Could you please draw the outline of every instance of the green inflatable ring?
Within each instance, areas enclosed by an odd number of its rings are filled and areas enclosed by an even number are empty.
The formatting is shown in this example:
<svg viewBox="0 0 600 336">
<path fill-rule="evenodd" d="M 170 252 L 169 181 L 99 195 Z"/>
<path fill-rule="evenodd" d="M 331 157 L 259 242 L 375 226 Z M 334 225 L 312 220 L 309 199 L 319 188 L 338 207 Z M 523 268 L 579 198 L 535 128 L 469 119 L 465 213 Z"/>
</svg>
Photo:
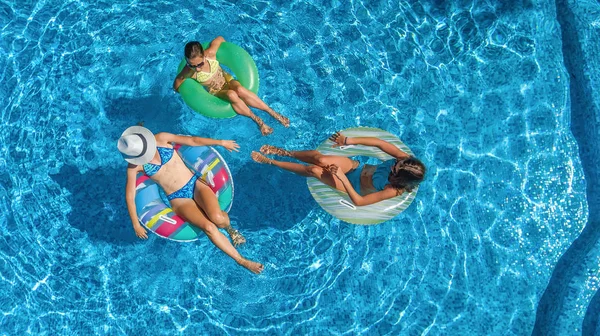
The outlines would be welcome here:
<svg viewBox="0 0 600 336">
<path fill-rule="evenodd" d="M 334 189 L 314 178 L 307 178 L 308 187 L 313 197 L 322 208 L 335 217 L 343 221 L 353 224 L 369 225 L 382 223 L 396 216 L 411 204 L 417 193 L 418 187 L 409 192 L 404 193 L 396 197 L 365 206 L 355 206 L 350 199 L 348 194 Z M 342 146 L 333 148 L 331 140 L 325 140 L 316 150 L 326 155 L 336 155 L 349 157 L 354 156 L 365 156 L 374 157 L 382 161 L 390 160 L 394 158 L 375 147 L 358 145 Z M 341 134 L 351 137 L 377 137 L 393 144 L 406 153 L 413 155 L 411 150 L 395 136 L 388 132 L 377 128 L 363 127 L 344 129 Z"/>
<path fill-rule="evenodd" d="M 223 100 L 210 94 L 202 85 L 193 79 L 188 78 L 179 86 L 179 91 L 185 103 L 195 111 L 206 116 L 214 118 L 230 118 L 236 115 L 229 102 Z M 247 89 L 257 94 L 259 87 L 259 82 L 258 71 L 255 62 L 245 50 L 235 44 L 228 42 L 223 42 L 217 51 L 216 58 L 221 64 L 226 66 L 231 69 L 235 78 Z M 185 56 L 179 65 L 177 73 L 181 72 L 186 64 Z M 207 42 L 202 44 L 204 49 L 208 48 L 209 43 Z"/>
</svg>

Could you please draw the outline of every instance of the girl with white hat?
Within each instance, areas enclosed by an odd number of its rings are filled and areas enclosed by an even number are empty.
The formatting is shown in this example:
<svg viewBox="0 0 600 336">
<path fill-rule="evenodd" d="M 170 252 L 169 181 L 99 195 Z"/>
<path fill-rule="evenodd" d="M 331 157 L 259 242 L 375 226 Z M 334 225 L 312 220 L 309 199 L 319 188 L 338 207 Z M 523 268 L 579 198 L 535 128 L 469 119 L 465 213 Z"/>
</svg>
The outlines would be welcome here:
<svg viewBox="0 0 600 336">
<path fill-rule="evenodd" d="M 185 136 L 162 132 L 155 135 L 149 130 L 141 126 L 132 126 L 123 133 L 118 141 L 117 146 L 123 157 L 129 163 L 127 171 L 126 198 L 127 206 L 136 235 L 140 238 L 147 239 L 146 231 L 139 223 L 135 205 L 136 183 L 136 177 L 139 172 L 143 172 L 164 189 L 173 211 L 203 231 L 215 245 L 236 261 L 240 265 L 255 273 L 260 273 L 264 268 L 262 264 L 247 259 L 241 256 L 234 246 L 245 242 L 245 238 L 236 230 L 231 227 L 228 214 L 220 209 L 216 196 L 206 183 L 191 171 L 179 156 L 174 153 L 174 144 L 193 146 L 221 146 L 230 151 L 238 151 L 239 146 L 234 140 L 219 140 L 190 136 Z M 226 230 L 232 239 L 234 245 L 217 229 L 222 228 Z"/>
</svg>

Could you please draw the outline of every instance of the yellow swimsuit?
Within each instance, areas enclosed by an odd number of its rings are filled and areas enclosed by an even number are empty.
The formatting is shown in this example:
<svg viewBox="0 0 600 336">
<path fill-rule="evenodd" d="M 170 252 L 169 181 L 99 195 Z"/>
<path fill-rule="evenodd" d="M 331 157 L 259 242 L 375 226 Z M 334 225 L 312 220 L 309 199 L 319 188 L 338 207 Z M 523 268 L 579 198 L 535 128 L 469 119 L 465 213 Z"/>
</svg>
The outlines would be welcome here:
<svg viewBox="0 0 600 336">
<path fill-rule="evenodd" d="M 206 58 L 208 62 L 210 71 L 208 72 L 198 71 L 191 77 L 207 88 L 209 93 L 213 95 L 223 90 L 233 78 L 230 74 L 224 71 L 220 66 L 219 62 L 215 58 L 215 60 Z"/>
</svg>

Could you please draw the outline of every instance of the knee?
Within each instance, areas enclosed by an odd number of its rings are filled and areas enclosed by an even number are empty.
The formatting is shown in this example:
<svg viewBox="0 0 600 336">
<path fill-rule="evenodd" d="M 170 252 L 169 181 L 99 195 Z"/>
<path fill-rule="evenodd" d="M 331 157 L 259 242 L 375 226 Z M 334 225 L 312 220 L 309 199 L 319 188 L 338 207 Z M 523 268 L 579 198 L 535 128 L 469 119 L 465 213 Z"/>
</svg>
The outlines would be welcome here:
<svg viewBox="0 0 600 336">
<path fill-rule="evenodd" d="M 233 89 L 235 93 L 236 93 L 239 98 L 243 98 L 247 96 L 247 92 L 243 86 L 239 85 Z"/>
<path fill-rule="evenodd" d="M 222 211 L 216 211 L 208 213 L 209 220 L 215 224 L 220 227 L 226 225 L 227 223 L 227 218 L 224 212 Z"/>
<path fill-rule="evenodd" d="M 316 177 L 316 178 L 320 177 L 322 170 L 323 169 L 319 167 L 314 165 L 311 165 L 306 167 L 307 173 L 310 177 Z"/>
<path fill-rule="evenodd" d="M 327 160 L 324 155 L 320 154 L 316 154 L 315 156 L 315 160 L 318 166 L 324 166 L 328 164 Z"/>
<path fill-rule="evenodd" d="M 240 99 L 236 91 L 232 90 L 227 90 L 226 95 L 230 102 L 236 102 L 240 100 Z"/>
</svg>

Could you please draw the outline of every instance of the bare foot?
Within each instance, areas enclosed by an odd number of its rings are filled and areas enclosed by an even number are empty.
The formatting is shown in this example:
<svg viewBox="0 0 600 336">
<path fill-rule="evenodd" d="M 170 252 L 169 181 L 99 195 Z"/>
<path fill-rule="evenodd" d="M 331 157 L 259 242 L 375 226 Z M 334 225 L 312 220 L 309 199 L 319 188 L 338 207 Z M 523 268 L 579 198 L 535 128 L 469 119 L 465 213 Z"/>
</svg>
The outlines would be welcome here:
<svg viewBox="0 0 600 336">
<path fill-rule="evenodd" d="M 262 135 L 265 136 L 271 134 L 273 131 L 273 129 L 267 125 L 265 124 L 263 124 L 260 128 Z"/>
<path fill-rule="evenodd" d="M 238 261 L 238 264 L 244 267 L 254 273 L 257 274 L 261 273 L 264 269 L 264 265 L 262 265 L 262 264 L 243 258 Z"/>
<path fill-rule="evenodd" d="M 290 123 L 289 119 L 287 117 L 283 116 L 275 111 L 271 109 L 270 109 L 266 112 L 270 115 L 284 126 L 287 127 L 289 127 Z"/>
<path fill-rule="evenodd" d="M 278 121 L 285 127 L 289 127 L 290 123 L 289 119 L 286 117 L 279 114 L 276 114 L 278 115 L 273 117 Z"/>
<path fill-rule="evenodd" d="M 246 240 L 243 236 L 239 231 L 234 229 L 230 226 L 226 229 L 227 232 L 230 236 L 234 247 L 236 247 L 246 242 Z"/>
<path fill-rule="evenodd" d="M 265 164 L 272 164 L 272 160 L 259 153 L 259 152 L 254 151 L 251 153 L 251 157 L 255 162 Z"/>
<path fill-rule="evenodd" d="M 260 152 L 267 155 L 273 155 L 286 156 L 290 157 L 292 156 L 290 152 L 284 149 L 279 148 L 275 146 L 269 145 L 264 145 L 260 148 Z"/>
</svg>

